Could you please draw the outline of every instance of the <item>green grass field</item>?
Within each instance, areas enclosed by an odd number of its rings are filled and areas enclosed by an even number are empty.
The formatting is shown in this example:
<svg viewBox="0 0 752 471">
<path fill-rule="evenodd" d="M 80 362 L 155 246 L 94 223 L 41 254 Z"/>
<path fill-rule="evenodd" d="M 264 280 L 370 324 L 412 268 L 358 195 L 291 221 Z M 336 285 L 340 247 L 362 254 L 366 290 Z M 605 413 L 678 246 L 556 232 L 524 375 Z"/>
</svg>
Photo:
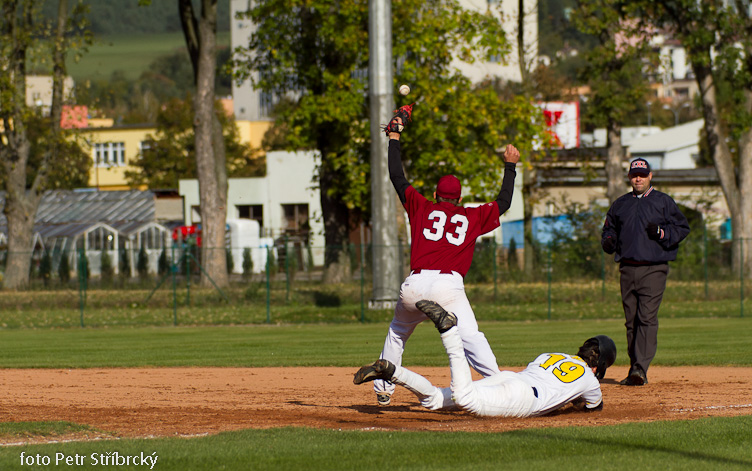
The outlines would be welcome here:
<svg viewBox="0 0 752 471">
<path fill-rule="evenodd" d="M 45 438 L 53 443 L 0 447 L 0 469 L 148 469 L 148 465 L 102 465 L 101 457 L 157 455 L 156 470 L 252 469 L 330 470 L 335 469 L 448 469 L 579 470 L 583 467 L 608 470 L 667 470 L 749 469 L 752 465 L 752 415 L 733 418 L 711 418 L 699 420 L 625 424 L 615 426 L 531 429 L 501 433 L 456 433 L 317 430 L 301 428 L 241 431 L 202 437 L 54 442 L 67 434 L 107 436 L 108 431 L 94 431 L 81 424 L 53 423 L 0 424 L 0 434 L 9 442 Z M 384 322 L 327 324 L 208 326 L 130 326 L 0 329 L 0 368 L 60 368 L 162 366 L 358 366 L 378 357 L 388 323 Z M 752 321 L 746 317 L 711 317 L 662 317 L 659 352 L 654 365 L 723 365 L 752 366 Z M 573 350 L 585 337 L 603 332 L 615 338 L 620 353 L 616 365 L 627 365 L 622 320 L 612 319 L 481 321 L 481 326 L 503 365 L 520 366 L 542 350 Z M 417 328 L 405 353 L 405 363 L 424 366 L 442 366 L 448 364 L 433 327 L 425 323 Z M 27 459 L 50 460 L 50 465 L 21 464 L 21 452 Z M 82 464 L 65 464 L 64 457 L 79 459 Z"/>
<path fill-rule="evenodd" d="M 127 79 L 137 79 L 150 63 L 162 56 L 168 55 L 180 50 L 185 50 L 185 42 L 182 32 L 171 33 L 103 36 L 96 38 L 95 43 L 83 54 L 77 63 L 71 55 L 67 63 L 68 73 L 77 81 L 88 79 L 108 79 L 115 70 L 121 70 Z M 230 32 L 218 33 L 217 41 L 219 47 L 230 47 Z"/>
<path fill-rule="evenodd" d="M 154 469 L 163 471 L 180 470 L 374 470 L 379 469 L 416 470 L 583 470 L 748 470 L 752 465 L 752 417 L 705 419 L 688 422 L 667 422 L 628 424 L 611 427 L 577 427 L 546 429 L 529 429 L 498 434 L 471 433 L 375 432 L 297 429 L 248 430 L 190 439 L 181 438 L 65 443 L 0 448 L 0 469 L 100 469 L 103 456 L 113 460 L 133 456 L 140 457 L 137 466 L 103 466 L 107 469 L 150 469 L 140 464 L 141 455 L 157 457 Z M 49 460 L 50 466 L 21 465 L 21 452 L 26 459 Z M 65 457 L 75 460 L 77 455 L 82 466 L 65 465 Z"/>
</svg>

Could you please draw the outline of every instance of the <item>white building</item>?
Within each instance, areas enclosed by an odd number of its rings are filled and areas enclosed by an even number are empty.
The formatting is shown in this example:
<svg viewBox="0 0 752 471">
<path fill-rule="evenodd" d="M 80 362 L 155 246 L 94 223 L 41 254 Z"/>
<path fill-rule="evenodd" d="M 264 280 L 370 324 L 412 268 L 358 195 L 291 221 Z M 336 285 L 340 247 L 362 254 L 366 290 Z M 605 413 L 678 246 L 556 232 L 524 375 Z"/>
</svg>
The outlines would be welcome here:
<svg viewBox="0 0 752 471">
<path fill-rule="evenodd" d="M 291 239 L 302 234 L 307 234 L 314 265 L 323 265 L 324 232 L 319 189 L 314 180 L 316 174 L 315 170 L 319 160 L 317 153 L 312 151 L 298 152 L 285 152 L 277 151 L 266 154 L 267 173 L 265 177 L 243 178 L 228 178 L 228 200 L 226 217 L 231 227 L 258 227 L 261 234 L 255 234 L 262 245 L 268 244 L 270 240 L 276 240 L 278 244 L 288 235 Z M 184 203 L 185 225 L 200 224 L 199 188 L 197 179 L 179 180 L 179 194 L 183 197 Z M 259 226 L 250 226 L 243 224 L 236 224 L 231 221 L 244 219 L 257 221 Z M 257 257 L 254 256 L 254 269 L 258 269 Z M 241 267 L 236 259 L 234 267 L 236 271 Z"/>
<path fill-rule="evenodd" d="M 700 139 L 700 134 L 704 121 L 701 119 L 668 128 L 660 132 L 645 136 L 631 141 L 629 145 L 629 152 L 632 159 L 640 157 L 648 161 L 653 170 L 694 169 L 700 153 L 699 143 Z"/>
</svg>

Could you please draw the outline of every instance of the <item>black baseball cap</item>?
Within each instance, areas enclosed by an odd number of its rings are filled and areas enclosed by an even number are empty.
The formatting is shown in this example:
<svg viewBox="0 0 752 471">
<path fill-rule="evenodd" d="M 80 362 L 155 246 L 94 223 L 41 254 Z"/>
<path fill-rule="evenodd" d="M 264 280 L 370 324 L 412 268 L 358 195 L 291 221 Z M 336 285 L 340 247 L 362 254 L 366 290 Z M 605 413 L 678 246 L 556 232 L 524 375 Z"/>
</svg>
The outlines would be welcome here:
<svg viewBox="0 0 752 471">
<path fill-rule="evenodd" d="M 648 176 L 651 172 L 650 163 L 646 160 L 641 158 L 637 158 L 630 163 L 628 174 L 630 176 L 635 175 Z"/>
</svg>

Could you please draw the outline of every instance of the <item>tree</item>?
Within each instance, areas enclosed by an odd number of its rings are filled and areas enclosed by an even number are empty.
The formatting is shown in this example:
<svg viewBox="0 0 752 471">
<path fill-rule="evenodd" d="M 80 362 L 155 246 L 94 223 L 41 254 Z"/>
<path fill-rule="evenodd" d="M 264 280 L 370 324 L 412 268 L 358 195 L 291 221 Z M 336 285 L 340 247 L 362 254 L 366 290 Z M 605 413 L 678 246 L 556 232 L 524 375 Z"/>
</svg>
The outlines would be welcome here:
<svg viewBox="0 0 752 471">
<path fill-rule="evenodd" d="M 644 74 L 650 70 L 657 60 L 651 50 L 649 42 L 650 37 L 639 22 L 630 17 L 629 3 L 621 0 L 580 0 L 575 10 L 574 23 L 580 31 L 597 38 L 597 45 L 586 53 L 586 65 L 579 75 L 591 90 L 588 106 L 591 121 L 596 125 L 605 127 L 607 134 L 607 157 L 605 167 L 607 179 L 607 197 L 611 203 L 625 193 L 623 161 L 627 158 L 621 140 L 621 131 L 623 123 L 640 109 L 647 96 L 647 81 Z"/>
<path fill-rule="evenodd" d="M 63 80 L 65 76 L 65 58 L 69 50 L 91 41 L 86 29 L 85 13 L 87 7 L 80 1 L 69 14 L 67 0 L 59 0 L 57 17 L 54 24 L 40 20 L 39 2 L 32 0 L 10 0 L 3 2 L 0 23 L 0 118 L 2 122 L 2 135 L 0 139 L 0 161 L 5 177 L 3 181 L 6 192 L 4 211 L 8 226 L 8 256 L 4 284 L 6 288 L 17 289 L 28 284 L 33 223 L 39 203 L 45 190 L 50 187 L 50 169 L 60 165 L 59 157 L 65 153 L 64 136 L 60 124 L 63 102 Z M 30 65 L 30 56 L 37 51 L 36 57 L 51 57 L 53 82 L 51 107 L 48 113 L 40 114 L 40 110 L 25 106 L 27 72 Z M 38 135 L 33 134 L 30 122 L 42 118 L 47 124 L 38 128 L 45 130 Z M 28 168 L 36 162 L 34 171 Z M 37 149 L 36 159 L 31 153 Z"/>
<path fill-rule="evenodd" d="M 356 221 L 352 214 L 368 219 L 370 196 L 370 130 L 367 94 L 368 42 L 368 2 L 326 0 L 303 4 L 289 0 L 266 0 L 257 2 L 243 15 L 253 21 L 256 28 L 247 47 L 236 48 L 234 66 L 236 80 L 252 80 L 254 87 L 274 96 L 281 102 L 275 109 L 275 127 L 268 135 L 284 150 L 317 149 L 321 159 L 316 178 L 320 192 L 325 236 L 325 278 L 331 282 L 346 280 L 349 273 L 347 250 L 349 232 Z M 470 61 L 508 54 L 508 46 L 498 16 L 463 9 L 457 1 L 405 0 L 392 18 L 395 93 L 399 83 L 411 83 L 413 91 L 408 100 L 418 102 L 413 111 L 414 119 L 402 139 L 405 169 L 414 186 L 425 194 L 432 194 L 438 177 L 453 172 L 465 182 L 465 200 L 494 198 L 497 192 L 504 161 L 497 151 L 508 142 L 519 144 L 523 150 L 532 148 L 531 117 L 535 111 L 529 99 L 517 97 L 507 102 L 501 100 L 490 82 L 475 86 L 452 66 L 453 59 Z M 407 98 L 395 94 L 396 107 L 408 103 Z"/>
<path fill-rule="evenodd" d="M 137 271 L 139 275 L 142 279 L 147 278 L 149 273 L 149 260 L 148 255 L 143 245 L 139 250 L 137 256 L 137 261 L 136 265 Z"/>
<path fill-rule="evenodd" d="M 196 165 L 199 183 L 199 192 L 202 229 L 202 261 L 204 272 L 209 279 L 202 275 L 202 283 L 209 284 L 211 280 L 216 286 L 225 287 L 229 283 L 224 252 L 226 228 L 227 184 L 226 158 L 222 128 L 214 108 L 215 100 L 216 55 L 217 9 L 217 0 L 201 0 L 201 15 L 196 17 L 191 0 L 178 0 L 178 6 L 185 39 L 193 67 L 196 90 L 194 101 L 194 122 Z"/>
<path fill-rule="evenodd" d="M 745 240 L 752 232 L 752 21 L 746 1 L 725 2 L 721 0 L 707 0 L 700 2 L 689 0 L 660 0 L 655 2 L 640 1 L 642 18 L 674 34 L 686 49 L 694 77 L 699 87 L 704 126 L 703 130 L 724 194 L 731 215 L 732 231 L 734 241 L 733 250 L 734 270 L 743 269 L 745 276 L 752 276 L 752 247 L 746 246 Z"/>
<path fill-rule="evenodd" d="M 157 116 L 156 123 L 156 133 L 147 138 L 148 146 L 142 150 L 141 158 L 133 164 L 134 170 L 126 170 L 125 175 L 130 185 L 136 186 L 144 184 L 153 189 L 178 188 L 179 179 L 196 178 L 195 137 L 193 130 L 193 113 L 190 99 L 182 100 L 175 98 L 164 103 Z M 265 160 L 256 149 L 241 143 L 239 133 L 232 116 L 225 115 L 217 102 L 216 111 L 222 127 L 227 156 L 226 163 L 226 171 L 230 177 L 241 177 L 262 176 L 265 171 Z"/>
</svg>

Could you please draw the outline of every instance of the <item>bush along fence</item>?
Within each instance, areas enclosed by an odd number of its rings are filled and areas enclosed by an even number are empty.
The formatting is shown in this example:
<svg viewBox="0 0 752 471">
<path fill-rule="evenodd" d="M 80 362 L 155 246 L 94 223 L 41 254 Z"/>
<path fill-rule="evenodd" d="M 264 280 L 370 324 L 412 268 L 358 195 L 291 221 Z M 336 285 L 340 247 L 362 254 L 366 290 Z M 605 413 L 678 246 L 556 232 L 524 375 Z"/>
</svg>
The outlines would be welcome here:
<svg viewBox="0 0 752 471">
<path fill-rule="evenodd" d="M 205 324 L 386 321 L 392 317 L 388 309 L 368 310 L 372 289 L 372 246 L 356 244 L 338 248 L 349 262 L 341 265 L 337 283 L 328 282 L 322 267 L 324 247 L 281 243 L 276 246 L 221 249 L 225 254 L 230 283 L 220 288 L 203 269 L 201 248 L 194 245 L 177 245 L 154 251 L 85 251 L 53 253 L 42 251 L 28 254 L 32 260 L 29 286 L 21 291 L 0 290 L 0 327 L 35 325 Z M 513 242 L 503 247 L 491 239 L 478 242 L 473 264 L 465 279 L 468 296 L 480 320 L 615 317 L 621 312 L 617 264 L 601 250 L 599 240 L 555 237 L 546 242 L 533 244 L 532 270 L 524 267 L 524 250 Z M 710 238 L 702 228 L 681 244 L 676 262 L 672 262 L 664 305 L 682 306 L 689 314 L 678 312 L 671 315 L 744 315 L 744 304 L 750 284 L 739 260 L 734 261 L 735 243 L 752 247 L 749 239 L 726 241 Z M 400 282 L 409 272 L 409 245 L 400 245 Z M 0 274 L 4 269 L 7 252 L 0 250 Z M 70 311 L 75 310 L 77 318 L 72 320 Z"/>
</svg>

